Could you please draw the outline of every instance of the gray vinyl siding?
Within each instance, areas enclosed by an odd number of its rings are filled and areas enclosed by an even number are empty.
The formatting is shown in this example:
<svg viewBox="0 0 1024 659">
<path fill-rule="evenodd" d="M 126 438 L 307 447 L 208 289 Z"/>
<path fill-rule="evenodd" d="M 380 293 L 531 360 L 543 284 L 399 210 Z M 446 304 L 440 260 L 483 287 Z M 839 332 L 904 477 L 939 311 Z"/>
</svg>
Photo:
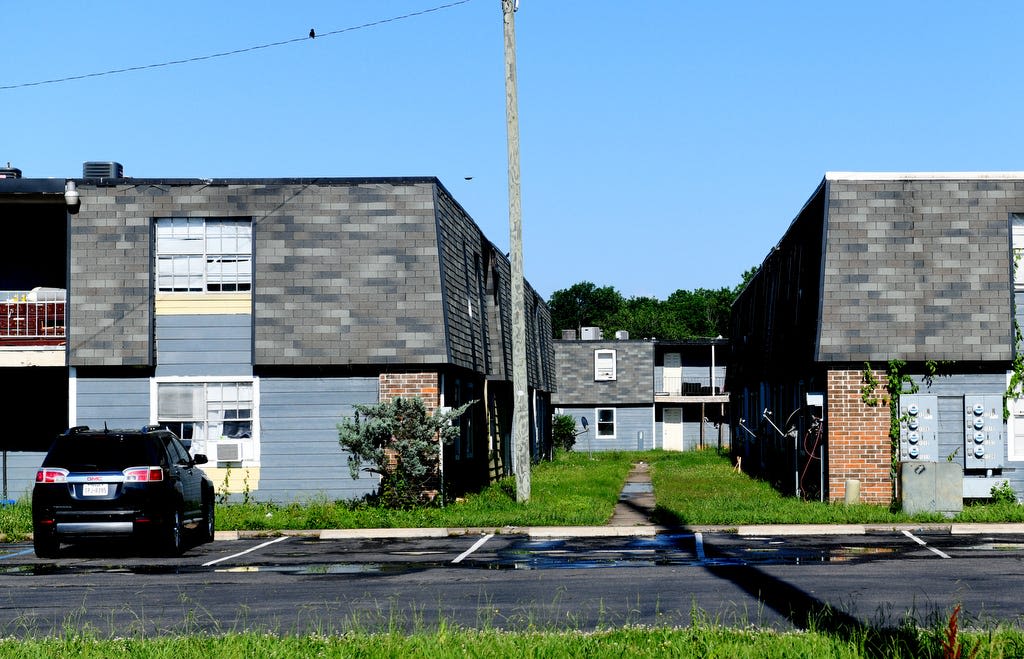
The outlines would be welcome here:
<svg viewBox="0 0 1024 659">
<path fill-rule="evenodd" d="M 964 465 L 964 395 L 977 394 L 1004 395 L 1006 388 L 1006 375 L 1001 373 L 994 374 L 962 374 L 934 377 L 930 386 L 926 383 L 921 383 L 921 393 L 936 395 L 938 399 L 938 460 L 944 460 L 953 455 L 953 461 Z M 1019 496 L 1024 494 L 1024 461 L 1011 462 L 1007 460 L 999 478 L 1008 480 Z M 922 378 L 915 376 L 915 382 L 922 382 Z"/>
<path fill-rule="evenodd" d="M 615 419 L 615 438 L 597 438 L 596 433 L 597 427 L 596 407 L 558 407 L 558 413 L 572 416 L 576 422 L 577 431 L 582 429 L 581 417 L 587 417 L 589 427 L 587 431 L 577 436 L 574 450 L 579 451 L 645 450 L 654 448 L 654 413 L 653 406 L 618 407 L 610 405 L 605 407 L 612 407 L 616 410 Z M 644 433 L 641 441 L 639 433 Z"/>
<path fill-rule="evenodd" d="M 350 476 L 346 455 L 339 446 L 336 426 L 343 418 L 352 414 L 354 404 L 372 404 L 378 402 L 378 379 L 370 378 L 262 378 L 260 382 L 261 464 L 259 489 L 253 495 L 260 500 L 288 501 L 322 495 L 331 501 L 358 498 L 376 490 L 378 477 L 365 473 L 354 481 Z"/>
<path fill-rule="evenodd" d="M 252 316 L 245 314 L 191 314 L 187 315 L 158 315 L 156 321 L 157 377 L 201 375 L 206 376 L 252 376 Z"/>
<path fill-rule="evenodd" d="M 150 380 L 146 378 L 77 378 L 77 409 L 75 425 L 87 425 L 93 428 L 103 428 L 105 423 L 109 428 L 140 428 L 150 423 Z"/>
<path fill-rule="evenodd" d="M 701 427 L 703 423 L 704 443 L 705 448 L 713 447 L 717 448 L 719 444 L 719 435 L 721 432 L 721 447 L 728 448 L 731 444 L 731 435 L 730 428 L 726 422 L 718 425 L 711 421 L 705 422 L 702 417 L 700 404 L 694 404 L 676 405 L 668 404 L 664 407 L 682 407 L 683 435 L 683 451 L 699 449 L 701 445 Z M 654 448 L 664 448 L 664 420 L 663 413 L 660 409 L 656 415 L 655 431 L 656 435 Z M 717 408 L 718 404 L 708 404 L 709 409 L 713 405 Z"/>
<path fill-rule="evenodd" d="M 45 452 L 24 452 L 12 451 L 7 454 L 6 461 L 6 474 L 7 484 L 6 499 L 11 500 L 20 500 L 30 498 L 34 482 L 36 470 L 41 464 L 45 456 Z"/>
</svg>

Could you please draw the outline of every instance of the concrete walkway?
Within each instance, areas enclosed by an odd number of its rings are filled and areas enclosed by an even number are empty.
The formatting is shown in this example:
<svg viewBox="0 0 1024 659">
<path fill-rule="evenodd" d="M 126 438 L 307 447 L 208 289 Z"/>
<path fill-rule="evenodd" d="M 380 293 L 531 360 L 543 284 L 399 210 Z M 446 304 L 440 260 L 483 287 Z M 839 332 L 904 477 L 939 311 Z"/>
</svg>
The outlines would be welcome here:
<svg viewBox="0 0 1024 659">
<path fill-rule="evenodd" d="M 635 463 L 628 475 L 613 514 L 607 525 L 617 527 L 656 526 L 653 517 L 655 509 L 655 499 L 648 464 L 644 462 Z"/>
</svg>

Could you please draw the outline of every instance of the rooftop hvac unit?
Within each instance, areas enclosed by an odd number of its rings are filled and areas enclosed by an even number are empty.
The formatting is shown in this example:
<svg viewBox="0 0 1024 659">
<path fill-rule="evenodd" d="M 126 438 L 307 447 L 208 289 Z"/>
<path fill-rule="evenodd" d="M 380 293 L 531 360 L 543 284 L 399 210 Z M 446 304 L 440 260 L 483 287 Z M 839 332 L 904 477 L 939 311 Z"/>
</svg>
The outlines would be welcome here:
<svg viewBox="0 0 1024 659">
<path fill-rule="evenodd" d="M 7 167 L 0 168 L 0 179 L 6 179 L 11 178 L 16 179 L 22 177 L 22 172 L 20 169 L 12 167 L 8 163 Z"/>
<path fill-rule="evenodd" d="M 602 331 L 600 327 L 581 327 L 581 340 L 598 340 L 602 339 Z"/>
<path fill-rule="evenodd" d="M 572 329 L 563 329 L 561 335 L 562 340 L 576 340 L 576 330 Z"/>
<path fill-rule="evenodd" d="M 123 178 L 123 167 L 120 163 L 112 162 L 87 162 L 83 163 L 83 178 Z"/>
<path fill-rule="evenodd" d="M 624 341 L 625 340 L 629 340 L 629 332 L 625 330 L 619 330 L 615 332 L 615 339 Z"/>
</svg>

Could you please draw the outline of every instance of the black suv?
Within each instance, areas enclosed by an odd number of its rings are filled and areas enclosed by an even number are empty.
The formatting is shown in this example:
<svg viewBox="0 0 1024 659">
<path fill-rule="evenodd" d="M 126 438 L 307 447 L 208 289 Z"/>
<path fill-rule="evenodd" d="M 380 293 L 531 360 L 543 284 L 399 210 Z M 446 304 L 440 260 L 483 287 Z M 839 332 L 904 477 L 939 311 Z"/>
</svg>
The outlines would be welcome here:
<svg viewBox="0 0 1024 659">
<path fill-rule="evenodd" d="M 190 456 L 185 445 L 170 431 L 156 426 L 148 426 L 139 430 L 91 430 L 86 425 L 70 429 L 56 438 L 36 475 L 32 498 L 34 552 L 41 558 L 57 557 L 62 540 L 70 542 L 91 538 L 134 537 L 143 539 L 151 549 L 173 556 L 181 552 L 185 529 L 197 531 L 200 542 L 212 541 L 214 533 L 214 486 L 198 466 L 207 462 L 206 455 Z"/>
</svg>

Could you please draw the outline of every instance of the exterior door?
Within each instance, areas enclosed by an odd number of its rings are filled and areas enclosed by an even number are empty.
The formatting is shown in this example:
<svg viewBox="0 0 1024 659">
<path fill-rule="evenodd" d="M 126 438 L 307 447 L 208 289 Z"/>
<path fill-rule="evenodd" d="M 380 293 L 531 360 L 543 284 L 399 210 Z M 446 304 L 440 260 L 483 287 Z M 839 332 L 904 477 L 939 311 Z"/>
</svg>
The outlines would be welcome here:
<svg viewBox="0 0 1024 659">
<path fill-rule="evenodd" d="M 681 353 L 666 353 L 664 356 L 663 381 L 663 385 L 665 392 L 669 395 L 681 395 L 682 389 L 682 378 L 681 357 Z"/>
<path fill-rule="evenodd" d="M 663 450 L 683 451 L 683 429 L 682 408 L 665 408 L 663 411 Z"/>
</svg>

